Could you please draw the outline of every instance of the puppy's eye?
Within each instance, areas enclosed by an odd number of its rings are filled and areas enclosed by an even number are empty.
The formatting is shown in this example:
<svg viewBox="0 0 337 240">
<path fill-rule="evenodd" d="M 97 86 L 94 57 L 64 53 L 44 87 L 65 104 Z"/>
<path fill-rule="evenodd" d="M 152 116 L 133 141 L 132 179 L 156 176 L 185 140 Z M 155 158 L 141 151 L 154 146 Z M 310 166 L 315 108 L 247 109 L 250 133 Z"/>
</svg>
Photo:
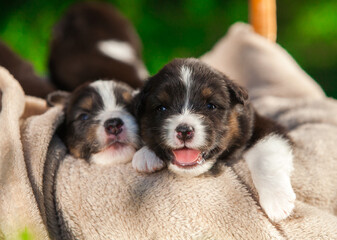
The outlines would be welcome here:
<svg viewBox="0 0 337 240">
<path fill-rule="evenodd" d="M 164 106 L 162 105 L 159 106 L 155 109 L 160 112 L 164 112 L 168 109 Z"/>
<path fill-rule="evenodd" d="M 211 103 L 207 103 L 207 109 L 212 110 L 213 110 L 217 108 L 217 106 Z"/>
<path fill-rule="evenodd" d="M 78 119 L 84 121 L 89 119 L 89 115 L 85 113 L 83 113 L 79 115 Z"/>
</svg>

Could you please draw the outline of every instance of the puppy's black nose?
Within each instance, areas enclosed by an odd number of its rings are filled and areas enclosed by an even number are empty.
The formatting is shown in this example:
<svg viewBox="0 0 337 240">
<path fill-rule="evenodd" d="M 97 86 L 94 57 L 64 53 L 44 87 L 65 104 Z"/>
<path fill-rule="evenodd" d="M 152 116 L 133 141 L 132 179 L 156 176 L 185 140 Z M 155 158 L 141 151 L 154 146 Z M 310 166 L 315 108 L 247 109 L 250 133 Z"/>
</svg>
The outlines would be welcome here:
<svg viewBox="0 0 337 240">
<path fill-rule="evenodd" d="M 186 124 L 180 124 L 182 125 L 178 125 L 178 126 L 175 130 L 177 133 L 177 138 L 183 141 L 186 141 L 192 139 L 194 135 L 194 128 Z"/>
<path fill-rule="evenodd" d="M 119 134 L 123 131 L 122 127 L 124 124 L 124 122 L 119 118 L 111 118 L 113 119 L 108 119 L 104 124 L 105 130 L 107 134 L 112 134 L 117 136 Z"/>
</svg>

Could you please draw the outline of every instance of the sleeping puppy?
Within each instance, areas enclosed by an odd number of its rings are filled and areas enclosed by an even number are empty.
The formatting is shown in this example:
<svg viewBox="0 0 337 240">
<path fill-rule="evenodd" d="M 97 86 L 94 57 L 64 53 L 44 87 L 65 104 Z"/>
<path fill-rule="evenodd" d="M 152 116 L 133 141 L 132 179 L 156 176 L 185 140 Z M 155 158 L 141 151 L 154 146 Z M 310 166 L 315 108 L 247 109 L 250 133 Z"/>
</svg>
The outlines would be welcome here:
<svg viewBox="0 0 337 240">
<path fill-rule="evenodd" d="M 131 161 L 133 155 L 139 147 L 138 127 L 134 117 L 130 114 L 129 107 L 132 97 L 132 92 L 131 88 L 124 84 L 111 81 L 96 81 L 89 84 L 85 84 L 79 87 L 71 94 L 63 92 L 55 92 L 49 95 L 47 100 L 50 105 L 63 104 L 65 113 L 65 121 L 64 125 L 60 130 L 60 135 L 67 146 L 70 153 L 76 158 L 80 158 L 92 163 L 104 165 L 115 163 L 125 163 Z"/>
<path fill-rule="evenodd" d="M 288 216 L 294 207 L 295 196 L 290 181 L 290 174 L 292 170 L 292 149 L 290 141 L 283 127 L 272 121 L 259 115 L 253 108 L 249 101 L 247 92 L 224 75 L 207 65 L 196 59 L 176 59 L 167 65 L 154 76 L 150 78 L 135 100 L 136 106 L 136 113 L 139 123 L 141 136 L 145 144 L 134 156 L 132 163 L 134 168 L 141 172 L 152 172 L 167 166 L 170 171 L 183 176 L 198 176 L 215 168 L 219 162 L 237 160 L 243 157 L 246 161 L 259 196 L 260 204 L 270 219 L 274 221 L 282 220 Z"/>
<path fill-rule="evenodd" d="M 143 86 L 143 79 L 148 77 L 147 71 L 142 61 L 141 53 L 142 49 L 140 39 L 131 23 L 114 8 L 111 4 L 100 2 L 87 1 L 74 4 L 65 14 L 57 24 L 55 25 L 50 46 L 49 67 L 51 79 L 58 88 L 63 90 L 72 91 L 83 83 L 100 79 L 117 79 L 122 82 L 126 83 L 133 88 L 137 88 Z"/>
</svg>

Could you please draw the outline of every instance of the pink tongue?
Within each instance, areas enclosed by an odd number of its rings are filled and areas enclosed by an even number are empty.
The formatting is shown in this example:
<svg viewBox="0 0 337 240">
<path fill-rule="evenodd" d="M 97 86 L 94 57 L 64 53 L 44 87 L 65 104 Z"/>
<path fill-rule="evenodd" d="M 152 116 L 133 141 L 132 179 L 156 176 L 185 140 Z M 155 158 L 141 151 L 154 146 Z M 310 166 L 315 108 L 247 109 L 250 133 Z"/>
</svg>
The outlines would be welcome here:
<svg viewBox="0 0 337 240">
<path fill-rule="evenodd" d="M 197 161 L 200 154 L 200 152 L 199 150 L 184 148 L 182 149 L 174 150 L 173 152 L 175 156 L 175 160 L 179 163 L 182 164 L 186 164 L 193 163 Z"/>
</svg>

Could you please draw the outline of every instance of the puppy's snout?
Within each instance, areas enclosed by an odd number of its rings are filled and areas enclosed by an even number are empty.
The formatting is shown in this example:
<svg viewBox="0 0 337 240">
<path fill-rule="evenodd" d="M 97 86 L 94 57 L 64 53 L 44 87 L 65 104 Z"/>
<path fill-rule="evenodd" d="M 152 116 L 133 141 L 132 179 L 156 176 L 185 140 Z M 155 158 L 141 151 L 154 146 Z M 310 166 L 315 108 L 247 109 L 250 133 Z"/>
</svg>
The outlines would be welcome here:
<svg viewBox="0 0 337 240">
<path fill-rule="evenodd" d="M 178 127 L 174 130 L 177 132 L 176 136 L 179 140 L 184 141 L 184 142 L 192 139 L 194 135 L 194 129 L 193 127 L 186 124 L 180 124 L 182 125 L 178 125 Z"/>
<path fill-rule="evenodd" d="M 104 124 L 105 130 L 107 134 L 112 134 L 118 136 L 116 135 L 120 134 L 123 130 L 122 126 L 123 128 L 124 122 L 119 118 L 111 118 L 113 119 L 108 119 Z"/>
</svg>

